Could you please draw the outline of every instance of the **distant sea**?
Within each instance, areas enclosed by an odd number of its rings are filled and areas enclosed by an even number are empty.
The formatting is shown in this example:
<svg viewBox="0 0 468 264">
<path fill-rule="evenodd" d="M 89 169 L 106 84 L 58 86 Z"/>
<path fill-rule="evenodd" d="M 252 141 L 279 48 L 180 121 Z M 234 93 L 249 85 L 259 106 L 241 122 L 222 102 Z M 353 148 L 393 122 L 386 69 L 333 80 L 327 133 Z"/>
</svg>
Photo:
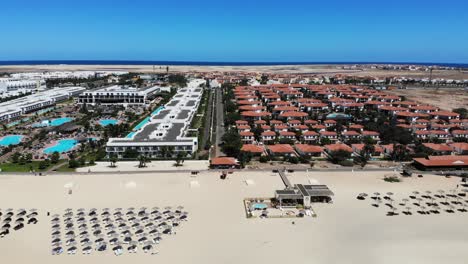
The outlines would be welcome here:
<svg viewBox="0 0 468 264">
<path fill-rule="evenodd" d="M 124 60 L 30 60 L 28 61 L 0 61 L 0 65 L 76 65 L 140 65 L 175 66 L 179 65 L 192 66 L 270 66 L 293 65 L 352 65 L 359 64 L 402 65 L 409 65 L 440 66 L 462 68 L 468 68 L 468 64 L 464 63 L 440 63 L 436 62 L 432 63 L 424 62 L 212 62 L 190 61 L 154 61 Z"/>
</svg>

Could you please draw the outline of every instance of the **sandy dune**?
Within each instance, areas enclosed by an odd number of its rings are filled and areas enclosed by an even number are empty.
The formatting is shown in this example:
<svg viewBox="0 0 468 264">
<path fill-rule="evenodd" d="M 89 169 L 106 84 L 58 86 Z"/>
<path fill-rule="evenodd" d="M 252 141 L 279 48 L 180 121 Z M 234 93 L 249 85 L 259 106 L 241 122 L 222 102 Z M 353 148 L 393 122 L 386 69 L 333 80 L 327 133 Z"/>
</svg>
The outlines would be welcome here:
<svg viewBox="0 0 468 264">
<path fill-rule="evenodd" d="M 423 78 L 429 78 L 429 72 L 417 71 L 407 71 L 385 70 L 372 69 L 368 68 L 364 69 L 341 69 L 341 65 L 288 65 L 266 66 L 208 66 L 178 65 L 176 66 L 170 66 L 170 72 L 249 72 L 286 74 L 291 73 L 306 73 L 318 75 L 325 75 L 330 76 L 338 74 L 346 75 L 359 76 L 388 77 L 399 76 Z M 85 70 L 108 71 L 119 71 L 142 72 L 149 73 L 153 72 L 153 65 L 21 65 L 13 66 L 9 65 L 7 66 L 0 66 L 0 72 L 20 72 L 43 71 L 72 71 Z M 450 70 L 433 70 L 433 78 L 460 79 L 468 79 L 468 72 Z M 165 66 L 155 66 L 154 72 L 166 72 Z"/>
</svg>

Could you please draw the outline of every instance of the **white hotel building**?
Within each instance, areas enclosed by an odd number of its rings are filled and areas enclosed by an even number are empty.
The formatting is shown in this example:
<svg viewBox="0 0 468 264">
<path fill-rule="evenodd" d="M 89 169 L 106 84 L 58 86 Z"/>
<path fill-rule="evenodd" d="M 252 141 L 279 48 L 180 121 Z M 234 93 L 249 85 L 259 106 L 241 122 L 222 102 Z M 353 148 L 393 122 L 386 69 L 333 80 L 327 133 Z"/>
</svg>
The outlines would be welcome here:
<svg viewBox="0 0 468 264">
<path fill-rule="evenodd" d="M 76 96 L 86 89 L 82 87 L 65 87 L 63 88 L 57 88 L 36 93 L 31 95 L 0 103 L 0 122 L 9 122 L 19 118 L 24 115 L 30 113 L 37 111 L 44 108 L 50 107 L 58 103 L 66 100 L 74 96 Z"/>
<path fill-rule="evenodd" d="M 187 88 L 179 89 L 175 96 L 165 105 L 163 110 L 151 117 L 150 121 L 128 138 L 110 138 L 106 147 L 106 151 L 108 155 L 115 155 L 121 158 L 127 149 L 133 149 L 137 151 L 141 154 L 151 158 L 160 157 L 162 147 L 171 147 L 175 156 L 179 152 L 183 152 L 189 154 L 195 153 L 198 148 L 198 137 L 187 137 L 192 119 L 196 113 L 202 97 L 203 89 L 198 86 L 206 81 L 197 79 L 190 82 Z"/>
<path fill-rule="evenodd" d="M 144 106 L 149 105 L 150 101 L 149 98 L 153 95 L 161 91 L 161 87 L 157 86 L 145 88 L 137 88 L 114 85 L 112 86 L 82 93 L 79 97 L 78 102 L 80 105 L 84 104 L 92 106 L 100 105 L 105 106 L 112 106 L 119 105 L 124 107 L 135 106 Z"/>
</svg>

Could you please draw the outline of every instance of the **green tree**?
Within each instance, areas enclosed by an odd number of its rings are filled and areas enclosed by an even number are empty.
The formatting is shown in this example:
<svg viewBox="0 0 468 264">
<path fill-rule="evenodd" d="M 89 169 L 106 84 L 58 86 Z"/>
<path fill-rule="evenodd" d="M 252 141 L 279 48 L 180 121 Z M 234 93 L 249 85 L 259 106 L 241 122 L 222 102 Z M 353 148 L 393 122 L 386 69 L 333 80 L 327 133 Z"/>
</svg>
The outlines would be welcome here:
<svg viewBox="0 0 468 264">
<path fill-rule="evenodd" d="M 139 166 L 137 167 L 142 168 L 146 167 L 146 163 L 148 159 L 145 155 L 140 155 L 138 156 Z"/>
<path fill-rule="evenodd" d="M 70 159 L 69 162 L 68 167 L 71 168 L 78 168 L 80 164 L 79 163 L 78 161 L 74 159 Z"/>
<path fill-rule="evenodd" d="M 393 149 L 393 151 L 391 155 L 392 160 L 397 161 L 406 161 L 410 159 L 409 152 L 405 145 L 400 145 L 394 144 Z"/>
<path fill-rule="evenodd" d="M 230 129 L 223 135 L 222 140 L 222 146 L 221 148 L 224 153 L 228 156 L 233 157 L 238 157 L 242 146 L 242 142 L 239 134 L 234 129 Z"/>
<path fill-rule="evenodd" d="M 181 151 L 177 153 L 175 161 L 176 161 L 176 166 L 181 166 L 184 161 L 187 154 L 185 152 Z"/>
<path fill-rule="evenodd" d="M 339 164 L 339 163 L 349 159 L 350 157 L 351 159 L 351 153 L 347 151 L 343 150 L 336 150 L 338 151 L 333 151 L 329 153 L 328 158 L 330 161 L 331 162 L 335 164 Z"/>
<path fill-rule="evenodd" d="M 38 169 L 41 170 L 45 170 L 49 165 L 49 163 L 45 160 L 41 161 L 40 161 L 38 165 Z"/>
<path fill-rule="evenodd" d="M 110 167 L 116 167 L 117 160 L 118 160 L 116 155 L 112 154 L 111 155 L 109 158 L 110 163 Z"/>
<path fill-rule="evenodd" d="M 139 154 L 139 153 L 136 149 L 128 148 L 124 151 L 123 156 L 124 158 L 131 159 L 137 159 Z"/>
<path fill-rule="evenodd" d="M 455 108 L 457 109 L 453 109 L 453 112 L 460 114 L 460 119 L 468 119 L 468 109 L 464 108 Z"/>
<path fill-rule="evenodd" d="M 60 155 L 59 152 L 56 151 L 52 153 L 51 158 L 51 162 L 54 164 L 58 163 L 60 159 Z"/>
<path fill-rule="evenodd" d="M 11 159 L 12 163 L 18 163 L 21 156 L 21 154 L 17 152 L 16 152 L 11 155 Z"/>
<path fill-rule="evenodd" d="M 25 155 L 25 159 L 27 163 L 31 163 L 33 158 L 33 157 L 32 153 L 26 153 Z"/>
</svg>

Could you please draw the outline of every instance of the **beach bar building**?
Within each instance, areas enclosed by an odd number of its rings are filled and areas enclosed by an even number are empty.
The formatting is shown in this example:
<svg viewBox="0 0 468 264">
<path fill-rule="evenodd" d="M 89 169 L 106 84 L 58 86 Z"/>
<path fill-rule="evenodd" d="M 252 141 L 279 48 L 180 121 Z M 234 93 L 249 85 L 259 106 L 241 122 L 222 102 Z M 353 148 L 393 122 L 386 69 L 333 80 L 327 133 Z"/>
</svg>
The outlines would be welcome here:
<svg viewBox="0 0 468 264">
<path fill-rule="evenodd" d="M 302 204 L 305 208 L 309 208 L 312 202 L 329 202 L 334 194 L 326 185 L 310 185 L 296 184 L 291 188 L 287 188 L 283 190 L 279 190 L 275 191 L 275 197 L 278 202 L 280 207 L 295 207 L 299 204 Z"/>
</svg>

